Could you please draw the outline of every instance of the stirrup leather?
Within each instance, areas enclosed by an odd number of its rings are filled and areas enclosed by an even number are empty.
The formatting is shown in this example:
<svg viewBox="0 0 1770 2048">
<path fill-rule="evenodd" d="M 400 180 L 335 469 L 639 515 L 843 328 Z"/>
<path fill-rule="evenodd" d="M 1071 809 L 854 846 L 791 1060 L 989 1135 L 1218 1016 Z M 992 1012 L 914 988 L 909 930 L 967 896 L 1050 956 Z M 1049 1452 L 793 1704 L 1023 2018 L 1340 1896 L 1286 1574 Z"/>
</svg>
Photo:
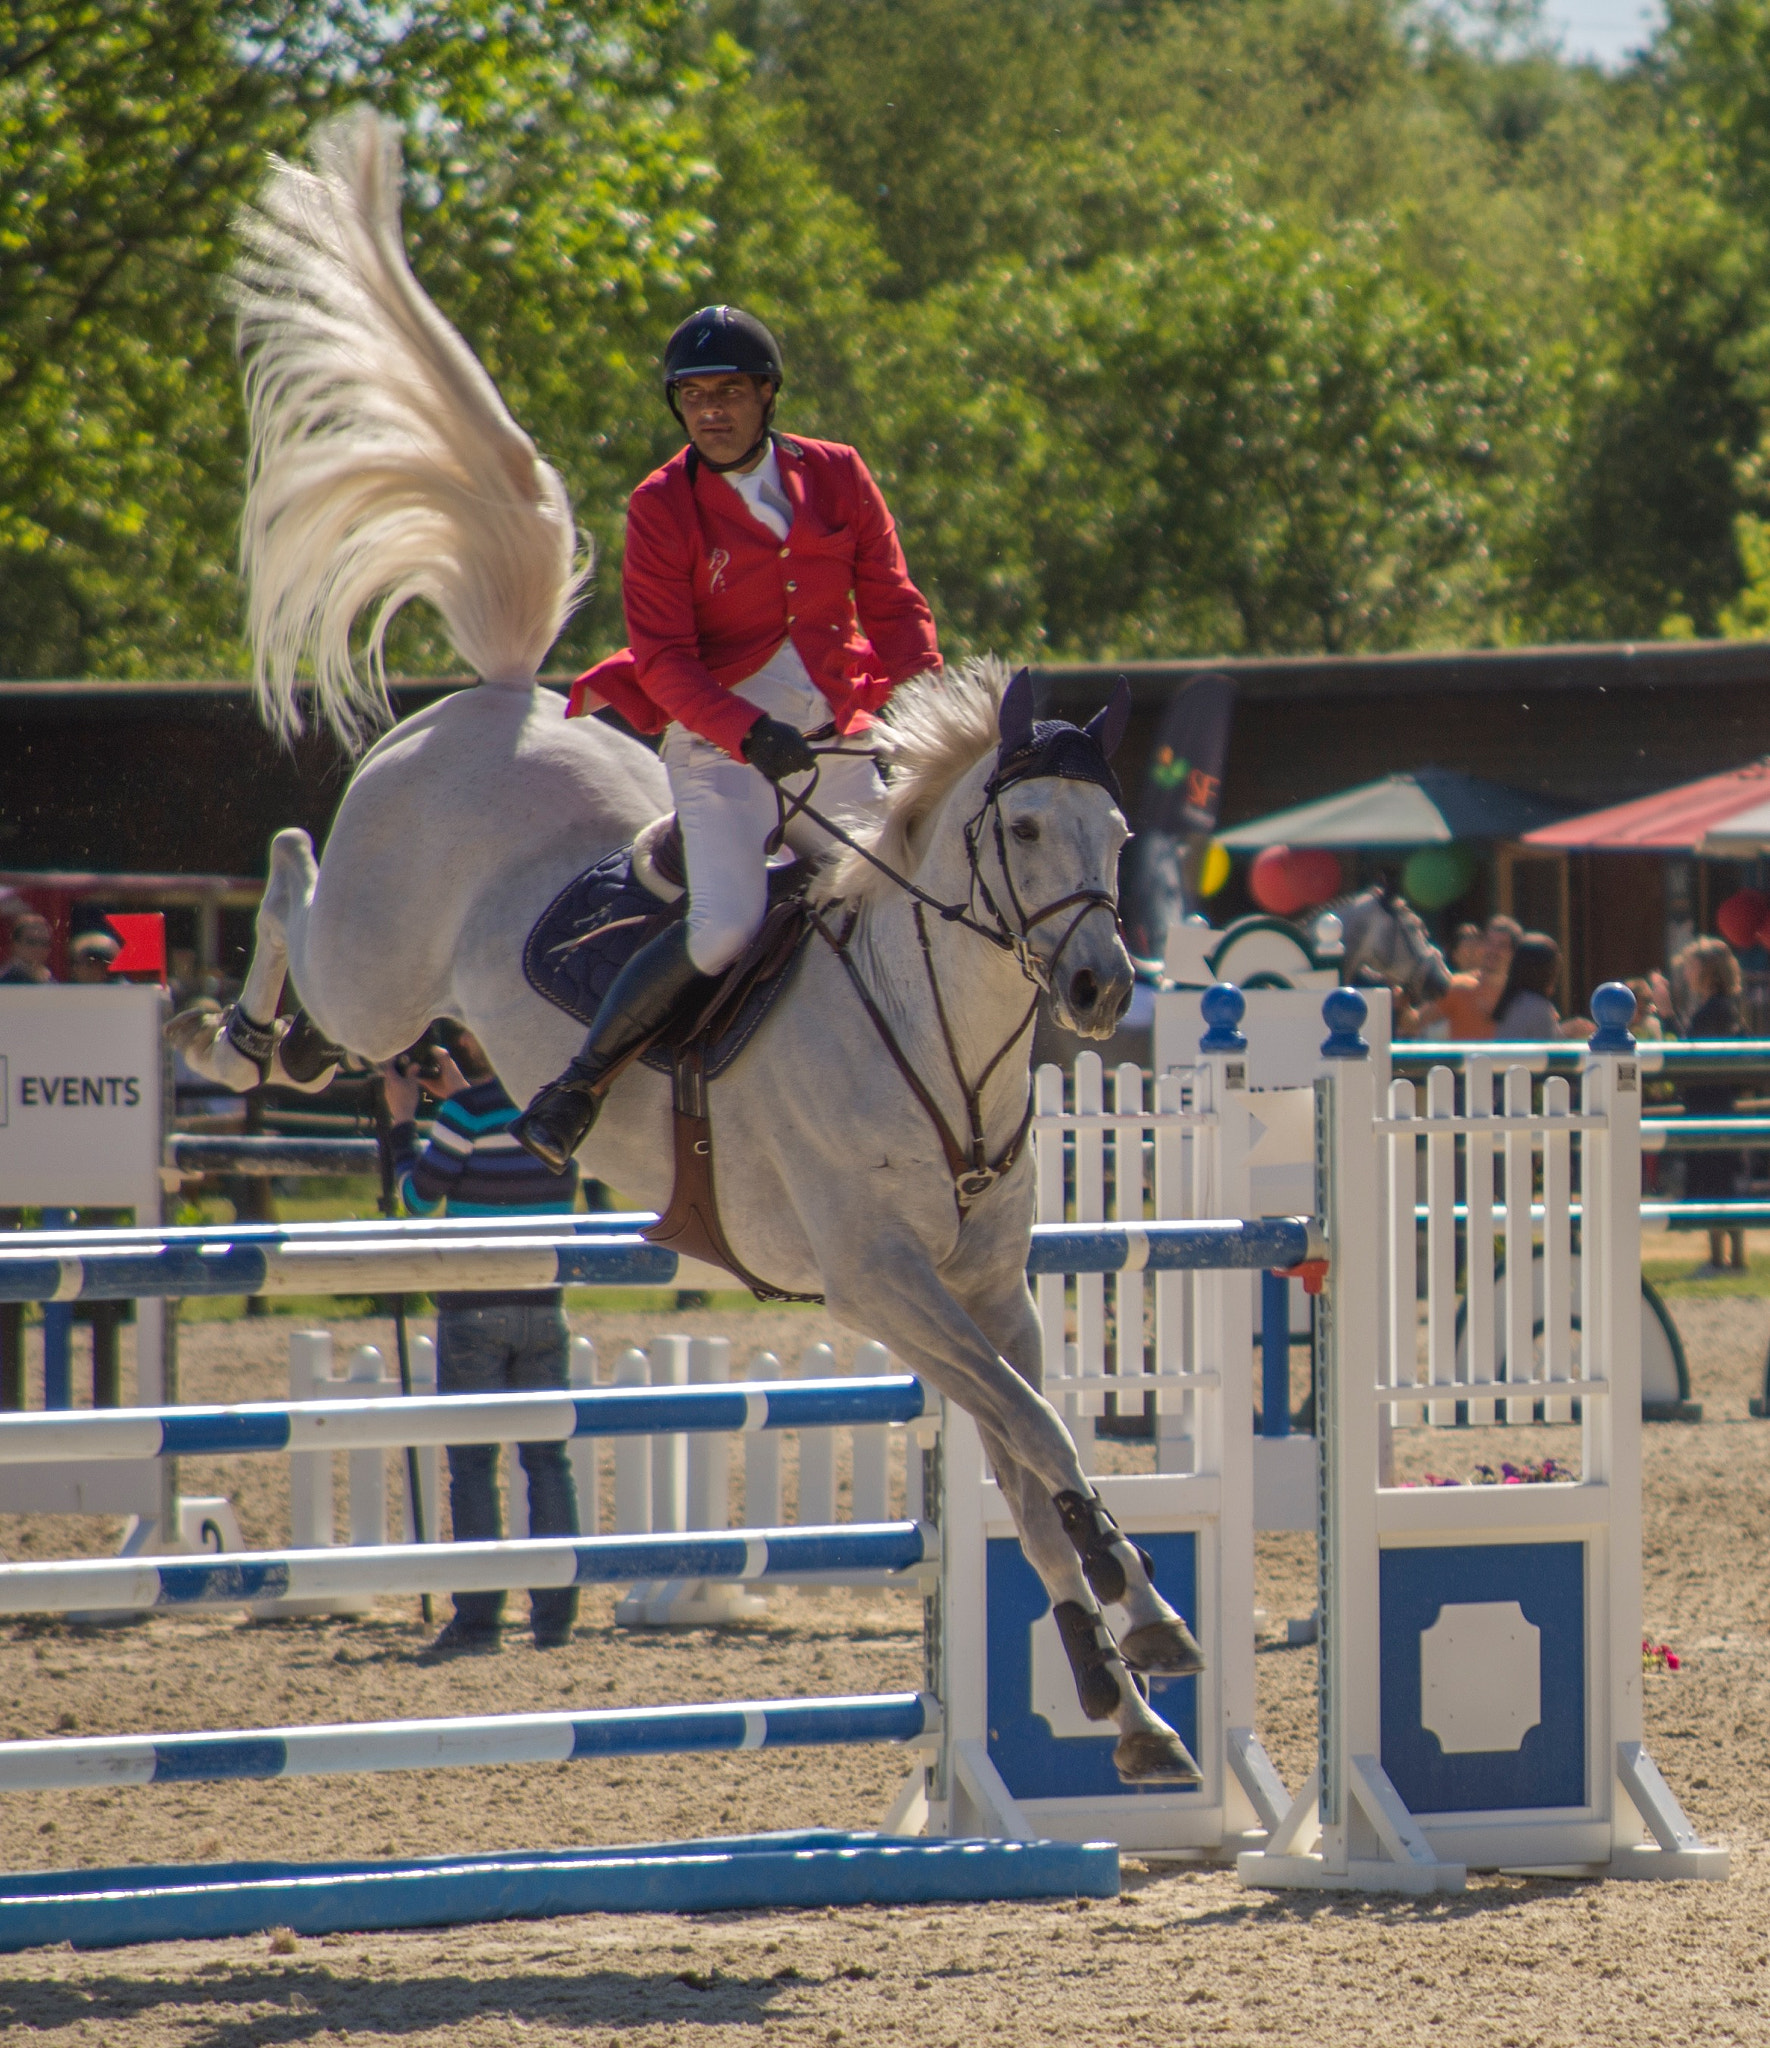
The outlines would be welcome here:
<svg viewBox="0 0 1770 2048">
<path fill-rule="evenodd" d="M 1100 1600 L 1109 1604 L 1123 1602 L 1128 1584 L 1124 1561 L 1114 1553 L 1120 1544 L 1137 1556 L 1146 1578 L 1153 1579 L 1153 1561 L 1147 1552 L 1129 1542 L 1097 1495 L 1067 1490 L 1053 1497 L 1064 1531 L 1079 1555 L 1089 1586 Z"/>
</svg>

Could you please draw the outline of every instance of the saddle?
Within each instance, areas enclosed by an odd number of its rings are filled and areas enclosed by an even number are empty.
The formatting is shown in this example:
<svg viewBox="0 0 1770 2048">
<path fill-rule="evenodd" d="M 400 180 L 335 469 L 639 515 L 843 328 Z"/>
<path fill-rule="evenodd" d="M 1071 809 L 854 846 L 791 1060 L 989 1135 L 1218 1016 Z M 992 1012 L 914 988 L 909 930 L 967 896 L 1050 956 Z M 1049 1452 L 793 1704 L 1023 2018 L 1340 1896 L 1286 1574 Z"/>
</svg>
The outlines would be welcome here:
<svg viewBox="0 0 1770 2048">
<path fill-rule="evenodd" d="M 728 1243 L 718 1211 L 706 1086 L 731 1068 L 788 986 L 812 928 L 805 897 L 810 871 L 805 863 L 789 862 L 769 869 L 769 905 L 757 934 L 696 1012 L 672 1021 L 634 1057 L 673 1079 L 674 1186 L 671 1201 L 659 1221 L 642 1233 L 652 1242 L 722 1267 L 767 1302 L 821 1302 L 822 1296 L 791 1293 L 771 1286 L 742 1265 Z M 525 978 L 538 994 L 588 1027 L 617 974 L 636 950 L 686 913 L 686 876 L 679 830 L 672 815 L 646 828 L 630 847 L 619 849 L 580 874 L 547 907 L 529 934 L 522 953 Z"/>
</svg>

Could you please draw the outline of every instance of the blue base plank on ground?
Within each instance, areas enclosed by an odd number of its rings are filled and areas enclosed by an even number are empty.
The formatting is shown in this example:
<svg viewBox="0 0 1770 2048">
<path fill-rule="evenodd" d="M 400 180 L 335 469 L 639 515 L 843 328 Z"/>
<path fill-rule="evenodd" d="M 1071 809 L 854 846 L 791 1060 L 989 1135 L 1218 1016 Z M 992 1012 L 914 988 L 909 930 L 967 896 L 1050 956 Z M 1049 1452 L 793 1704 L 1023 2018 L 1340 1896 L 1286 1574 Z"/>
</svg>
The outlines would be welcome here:
<svg viewBox="0 0 1770 2048">
<path fill-rule="evenodd" d="M 1111 1843 L 908 1838 L 839 1830 L 809 1830 L 649 1846 L 501 1852 L 396 1861 L 139 1866 L 0 1876 L 0 1953 L 65 1942 L 83 1950 L 157 1941 L 246 1935 L 285 1926 L 300 1934 L 374 1931 L 609 1911 L 690 1912 L 1118 1895 L 1119 1853 Z"/>
</svg>

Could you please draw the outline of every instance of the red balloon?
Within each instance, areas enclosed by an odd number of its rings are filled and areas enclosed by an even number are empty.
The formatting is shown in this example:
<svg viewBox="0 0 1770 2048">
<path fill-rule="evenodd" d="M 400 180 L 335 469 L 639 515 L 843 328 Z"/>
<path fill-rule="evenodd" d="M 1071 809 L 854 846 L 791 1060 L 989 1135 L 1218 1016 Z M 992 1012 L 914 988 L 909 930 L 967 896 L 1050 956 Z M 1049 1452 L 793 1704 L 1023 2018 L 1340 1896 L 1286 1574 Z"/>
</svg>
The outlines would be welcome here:
<svg viewBox="0 0 1770 2048">
<path fill-rule="evenodd" d="M 1770 919 L 1770 900 L 1754 889 L 1742 889 L 1729 896 L 1718 907 L 1715 914 L 1716 928 L 1732 947 L 1742 951 L 1752 945 L 1759 931 Z"/>
<path fill-rule="evenodd" d="M 1304 899 L 1296 894 L 1291 872 L 1292 853 L 1288 847 L 1280 845 L 1266 847 L 1254 858 L 1249 875 L 1249 889 L 1255 903 L 1262 909 L 1274 915 L 1290 917 L 1304 906 Z"/>
<path fill-rule="evenodd" d="M 1313 907 L 1329 900 L 1342 891 L 1342 872 L 1339 860 L 1332 852 L 1324 849 L 1307 849 L 1292 853 L 1291 872 L 1296 888 L 1302 899 L 1302 907 Z"/>
<path fill-rule="evenodd" d="M 1323 849 L 1292 849 L 1282 845 L 1265 848 L 1254 858 L 1249 877 L 1250 892 L 1260 908 L 1274 915 L 1290 917 L 1330 899 L 1342 889 L 1342 872 L 1336 855 Z"/>
</svg>

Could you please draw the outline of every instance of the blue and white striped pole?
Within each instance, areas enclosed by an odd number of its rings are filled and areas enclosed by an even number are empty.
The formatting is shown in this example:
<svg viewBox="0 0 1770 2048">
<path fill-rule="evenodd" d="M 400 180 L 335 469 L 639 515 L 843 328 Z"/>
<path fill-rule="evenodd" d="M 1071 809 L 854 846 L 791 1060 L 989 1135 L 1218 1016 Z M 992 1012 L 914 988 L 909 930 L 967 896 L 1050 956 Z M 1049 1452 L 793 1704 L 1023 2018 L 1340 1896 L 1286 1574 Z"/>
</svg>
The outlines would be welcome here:
<svg viewBox="0 0 1770 2048">
<path fill-rule="evenodd" d="M 938 1561 L 938 1536 L 930 1526 L 909 1521 L 879 1524 L 475 1543 L 370 1546 L 154 1559 L 122 1558 L 0 1565 L 0 1613 L 193 1611 L 298 1599 L 392 1596 L 688 1579 L 791 1583 L 844 1583 L 864 1572 L 904 1573 Z"/>
<path fill-rule="evenodd" d="M 623 1756 L 914 1741 L 939 1735 L 941 1713 L 931 1694 L 901 1694 L 683 1705 L 613 1710 L 415 1720 L 188 1734 L 76 1738 L 0 1743 L 0 1793 L 511 1764 L 556 1763 Z"/>
<path fill-rule="evenodd" d="M 77 1251 L 53 1242 L 40 1251 L 15 1237 L 0 1250 L 0 1301 L 64 1301 L 219 1295 L 321 1295 L 668 1285 L 677 1277 L 677 1255 L 634 1234 L 563 1238 L 482 1235 L 389 1243 L 354 1237 L 264 1243 L 233 1239 L 224 1230 L 199 1243 L 81 1246 Z"/>
<path fill-rule="evenodd" d="M 676 1255 L 633 1232 L 553 1232 L 550 1219 L 529 1219 L 530 1234 L 412 1232 L 395 1238 L 354 1223 L 298 1234 L 291 1230 L 263 1238 L 223 1227 L 212 1232 L 13 1234 L 0 1249 L 0 1301 L 65 1301 L 213 1295 L 306 1295 L 669 1285 L 677 1275 Z M 1275 1218 L 1034 1226 L 1027 1269 L 1030 1275 L 1120 1271 L 1243 1270 L 1292 1266 L 1323 1255 L 1320 1234 L 1307 1218 Z"/>
<path fill-rule="evenodd" d="M 612 1387 L 572 1391 L 241 1404 L 234 1406 L 9 1414 L 0 1417 L 0 1467 L 64 1459 L 125 1460 L 251 1452 L 357 1450 L 452 1444 L 561 1441 L 685 1432 L 748 1432 L 907 1423 L 929 1411 L 922 1382 L 906 1374 L 866 1378 L 662 1387 Z"/>
</svg>

